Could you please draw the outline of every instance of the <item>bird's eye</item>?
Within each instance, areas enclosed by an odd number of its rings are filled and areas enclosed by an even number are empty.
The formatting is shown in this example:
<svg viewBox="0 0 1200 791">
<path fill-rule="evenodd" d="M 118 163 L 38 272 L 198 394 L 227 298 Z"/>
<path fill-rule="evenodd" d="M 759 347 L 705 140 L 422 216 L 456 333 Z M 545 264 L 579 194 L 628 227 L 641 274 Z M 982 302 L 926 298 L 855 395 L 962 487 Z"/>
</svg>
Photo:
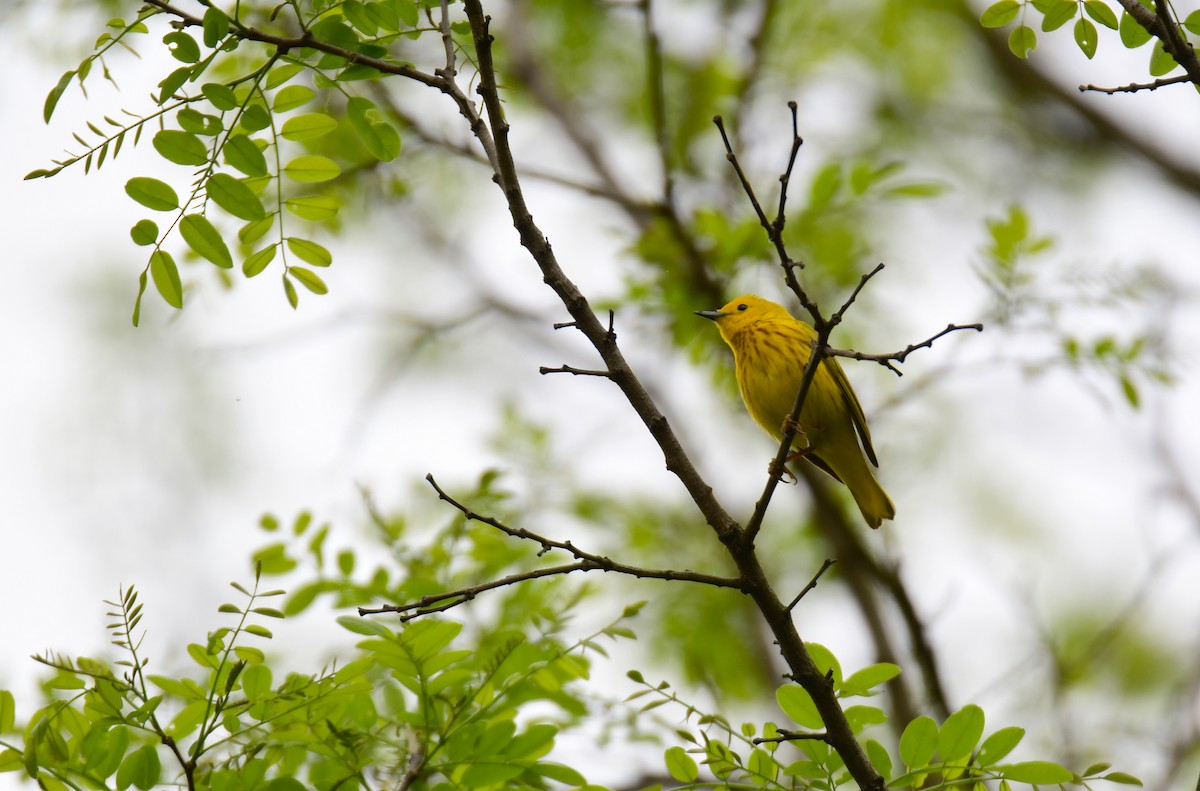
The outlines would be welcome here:
<svg viewBox="0 0 1200 791">
<path fill-rule="evenodd" d="M 737 305 L 737 310 L 740 311 L 744 311 L 748 309 L 748 305 L 744 303 Z"/>
</svg>

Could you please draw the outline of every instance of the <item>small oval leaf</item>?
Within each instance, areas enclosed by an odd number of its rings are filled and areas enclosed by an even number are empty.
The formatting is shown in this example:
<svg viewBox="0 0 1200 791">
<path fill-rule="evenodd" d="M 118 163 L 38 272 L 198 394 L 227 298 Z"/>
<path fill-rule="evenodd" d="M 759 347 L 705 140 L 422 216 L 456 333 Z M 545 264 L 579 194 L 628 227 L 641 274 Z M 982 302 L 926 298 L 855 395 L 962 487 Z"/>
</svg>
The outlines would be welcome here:
<svg viewBox="0 0 1200 791">
<path fill-rule="evenodd" d="M 184 217 L 180 223 L 181 236 L 190 248 L 199 255 L 222 268 L 231 268 L 233 264 L 232 256 L 224 240 L 218 231 L 205 216 L 197 214 L 192 214 Z"/>
<path fill-rule="evenodd" d="M 302 183 L 317 183 L 327 181 L 337 177 L 341 171 L 339 166 L 332 160 L 327 157 L 316 155 L 301 155 L 291 160 L 283 169 L 284 174 L 293 180 Z"/>
<path fill-rule="evenodd" d="M 289 275 L 311 292 L 318 295 L 323 295 L 328 293 L 328 288 L 321 278 L 312 271 L 302 267 L 296 266 L 292 266 L 287 269 Z"/>
<path fill-rule="evenodd" d="M 151 254 L 150 263 L 150 272 L 156 288 L 165 301 L 173 307 L 178 309 L 182 308 L 182 287 L 178 270 L 172 256 L 164 250 L 156 250 Z"/>
<path fill-rule="evenodd" d="M 143 206 L 156 211 L 173 211 L 179 208 L 179 202 L 178 197 L 174 189 L 164 182 L 150 177 L 135 177 L 128 180 L 125 186 L 126 193 L 134 200 Z"/>
<path fill-rule="evenodd" d="M 262 219 L 266 213 L 260 200 L 249 187 L 237 179 L 225 173 L 215 173 L 209 177 L 206 186 L 206 193 L 211 200 L 231 215 L 244 220 L 255 220 Z"/>
</svg>

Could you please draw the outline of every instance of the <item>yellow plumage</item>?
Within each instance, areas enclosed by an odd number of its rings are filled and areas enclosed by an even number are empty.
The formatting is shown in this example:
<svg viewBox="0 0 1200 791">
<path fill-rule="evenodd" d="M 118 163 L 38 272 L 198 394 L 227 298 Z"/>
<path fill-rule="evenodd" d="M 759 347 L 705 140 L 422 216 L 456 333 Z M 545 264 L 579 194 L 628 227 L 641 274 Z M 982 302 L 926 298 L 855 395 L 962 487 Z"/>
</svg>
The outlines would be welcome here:
<svg viewBox="0 0 1200 791">
<path fill-rule="evenodd" d="M 756 422 L 778 441 L 782 439 L 784 422 L 790 415 L 817 334 L 811 326 L 792 317 L 783 306 L 750 294 L 734 299 L 718 311 L 697 311 L 697 315 L 714 320 L 721 334 L 734 353 L 738 385 L 745 405 Z M 848 487 L 869 527 L 878 528 L 884 519 L 893 519 L 896 509 L 867 464 L 878 465 L 863 411 L 839 362 L 833 358 L 825 358 L 817 370 L 806 397 L 793 450 Z"/>
</svg>

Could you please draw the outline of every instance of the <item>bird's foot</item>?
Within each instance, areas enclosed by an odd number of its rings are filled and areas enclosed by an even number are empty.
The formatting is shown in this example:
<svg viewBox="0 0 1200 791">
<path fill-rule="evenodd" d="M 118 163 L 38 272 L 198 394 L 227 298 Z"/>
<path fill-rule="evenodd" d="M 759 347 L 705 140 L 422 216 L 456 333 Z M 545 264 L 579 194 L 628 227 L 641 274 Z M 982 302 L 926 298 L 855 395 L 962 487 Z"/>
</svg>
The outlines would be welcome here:
<svg viewBox="0 0 1200 791">
<path fill-rule="evenodd" d="M 769 468 L 769 474 L 773 477 L 777 478 L 790 484 L 795 485 L 798 481 L 797 477 L 785 465 L 777 465 L 775 459 L 772 459 Z"/>
</svg>

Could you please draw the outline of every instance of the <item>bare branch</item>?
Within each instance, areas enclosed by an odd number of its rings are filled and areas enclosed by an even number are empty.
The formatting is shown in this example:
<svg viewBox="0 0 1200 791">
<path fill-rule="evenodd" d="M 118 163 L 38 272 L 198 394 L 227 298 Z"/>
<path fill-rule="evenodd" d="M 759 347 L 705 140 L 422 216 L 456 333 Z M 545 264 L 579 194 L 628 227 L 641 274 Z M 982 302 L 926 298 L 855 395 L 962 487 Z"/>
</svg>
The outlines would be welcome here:
<svg viewBox="0 0 1200 791">
<path fill-rule="evenodd" d="M 1131 83 L 1127 85 L 1109 88 L 1088 84 L 1079 86 L 1079 92 L 1099 92 L 1111 95 L 1118 93 L 1131 93 L 1145 90 L 1152 91 L 1165 86 L 1191 82 L 1191 77 L 1185 74 L 1173 77 L 1157 79 L 1150 83 Z"/>
<path fill-rule="evenodd" d="M 751 741 L 756 745 L 771 743 L 781 743 L 793 741 L 804 741 L 802 740 L 829 742 L 828 734 L 821 732 L 815 732 L 809 733 L 797 732 L 784 729 L 777 729 L 779 736 L 768 738 L 756 738 Z"/>
<path fill-rule="evenodd" d="M 962 325 L 949 324 L 946 328 L 920 343 L 910 345 L 901 351 L 884 354 L 868 354 L 851 350 L 846 350 L 831 348 L 826 350 L 826 356 L 836 356 L 863 361 L 874 361 L 894 372 L 898 376 L 903 376 L 902 372 L 891 363 L 895 362 L 903 363 L 909 354 L 919 349 L 930 348 L 935 341 L 952 332 L 963 330 L 983 331 L 983 325 L 979 323 Z"/>
<path fill-rule="evenodd" d="M 718 115 L 713 119 L 720 132 L 726 151 L 726 158 L 734 168 L 743 189 L 768 237 L 775 249 L 784 273 L 785 281 L 812 318 L 814 327 L 820 331 L 825 321 L 815 301 L 809 297 L 796 278 L 794 270 L 803 267 L 803 263 L 794 261 L 787 252 L 782 236 L 785 221 L 783 211 L 786 204 L 786 194 L 780 195 L 779 214 L 774 221 L 768 219 L 738 159 L 724 125 L 722 117 Z M 786 193 L 792 169 L 802 141 L 797 130 L 796 107 L 795 102 L 789 102 L 793 118 L 793 142 L 787 166 L 780 178 L 782 193 Z"/>
<path fill-rule="evenodd" d="M 808 592 L 815 588 L 820 578 L 836 561 L 827 557 L 820 568 L 809 582 L 786 607 L 789 611 L 794 609 Z"/>
<path fill-rule="evenodd" d="M 611 374 L 609 371 L 601 370 L 580 369 L 565 365 L 555 368 L 550 368 L 545 366 L 539 367 L 539 373 L 543 375 L 557 373 L 567 373 L 579 376 L 590 376 L 607 378 L 611 378 Z"/>
<path fill-rule="evenodd" d="M 869 272 L 861 276 L 855 287 L 839 309 L 828 319 L 831 326 L 835 326 L 840 323 L 845 313 L 855 301 L 862 290 L 869 281 L 873 277 L 886 267 L 882 262 Z"/>
</svg>

